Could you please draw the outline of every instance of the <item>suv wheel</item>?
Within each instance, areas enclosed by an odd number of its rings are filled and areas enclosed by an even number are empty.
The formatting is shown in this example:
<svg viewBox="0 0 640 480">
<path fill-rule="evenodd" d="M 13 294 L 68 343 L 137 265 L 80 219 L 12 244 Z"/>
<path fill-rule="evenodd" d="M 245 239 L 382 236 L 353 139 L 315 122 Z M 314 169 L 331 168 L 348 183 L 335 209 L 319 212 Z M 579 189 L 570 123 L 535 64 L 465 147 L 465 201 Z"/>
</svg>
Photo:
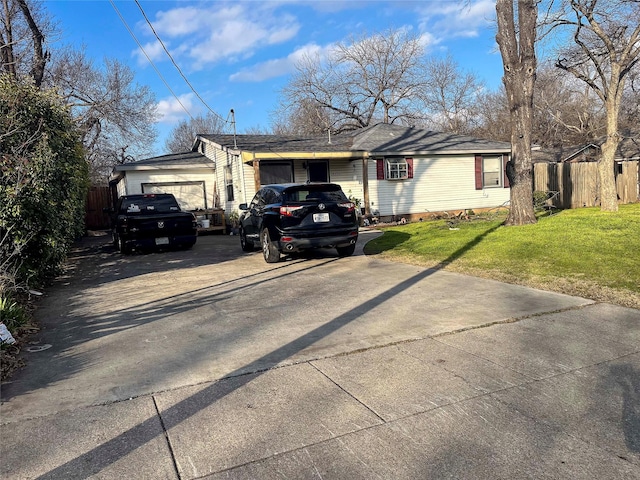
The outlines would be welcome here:
<svg viewBox="0 0 640 480">
<path fill-rule="evenodd" d="M 275 244 L 271 241 L 267 227 L 262 230 L 261 237 L 262 249 L 264 258 L 267 263 L 275 263 L 279 262 L 280 257 L 280 253 Z"/>
<path fill-rule="evenodd" d="M 336 247 L 337 252 L 340 257 L 345 257 L 353 255 L 353 254 L 355 250 L 355 244 L 350 244 L 350 245 L 343 247 Z"/>
<path fill-rule="evenodd" d="M 254 247 L 253 242 L 247 239 L 246 234 L 246 233 L 243 228 L 240 228 L 240 232 L 239 232 L 241 247 L 243 251 L 248 252 L 252 251 Z"/>
</svg>

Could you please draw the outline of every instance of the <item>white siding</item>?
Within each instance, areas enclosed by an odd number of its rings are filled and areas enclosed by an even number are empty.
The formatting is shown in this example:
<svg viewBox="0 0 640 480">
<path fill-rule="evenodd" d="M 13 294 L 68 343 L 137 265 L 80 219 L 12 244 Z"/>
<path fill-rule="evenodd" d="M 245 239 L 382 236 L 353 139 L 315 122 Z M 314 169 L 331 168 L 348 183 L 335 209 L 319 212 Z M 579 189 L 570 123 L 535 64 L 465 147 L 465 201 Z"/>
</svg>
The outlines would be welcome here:
<svg viewBox="0 0 640 480">
<path fill-rule="evenodd" d="M 434 156 L 430 157 L 414 157 L 413 164 L 414 178 L 403 180 L 376 180 L 376 160 L 369 160 L 369 190 L 372 211 L 378 211 L 383 216 L 465 209 L 489 208 L 503 205 L 510 197 L 510 188 L 488 188 L 481 190 L 475 190 L 475 165 L 473 156 Z"/>
<path fill-rule="evenodd" d="M 255 194 L 253 166 L 242 164 L 239 156 L 227 152 L 213 146 L 205 143 L 205 155 L 214 161 L 216 165 L 216 179 L 217 185 L 218 207 L 224 209 L 227 218 L 231 212 L 238 210 L 238 206 L 242 203 L 249 203 Z M 233 200 L 228 200 L 226 187 L 225 168 L 231 166 L 234 195 Z"/>
<path fill-rule="evenodd" d="M 119 180 L 116 187 L 117 194 L 118 198 L 124 195 L 127 195 L 127 177 L 125 176 Z"/>
<path fill-rule="evenodd" d="M 330 182 L 339 184 L 347 196 L 360 200 L 363 207 L 363 201 L 364 197 L 362 177 L 362 160 L 340 160 L 330 162 Z"/>
</svg>

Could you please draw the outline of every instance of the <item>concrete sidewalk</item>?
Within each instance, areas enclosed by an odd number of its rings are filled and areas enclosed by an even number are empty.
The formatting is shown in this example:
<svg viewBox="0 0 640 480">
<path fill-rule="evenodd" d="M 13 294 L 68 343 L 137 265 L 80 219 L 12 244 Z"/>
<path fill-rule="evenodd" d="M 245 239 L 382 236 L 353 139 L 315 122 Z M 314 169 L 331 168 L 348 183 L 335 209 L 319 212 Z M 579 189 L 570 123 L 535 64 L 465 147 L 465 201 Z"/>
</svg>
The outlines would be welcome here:
<svg viewBox="0 0 640 480">
<path fill-rule="evenodd" d="M 38 372 L 47 366 L 34 360 L 18 379 L 3 387 L 0 478 L 233 478 L 244 479 L 296 478 L 600 478 L 640 479 L 640 311 L 443 272 L 433 272 L 359 256 L 333 263 L 319 257 L 285 267 L 292 270 L 288 290 L 312 277 L 337 286 L 351 275 L 353 285 L 363 274 L 380 286 L 369 291 L 359 290 L 360 299 L 339 308 L 310 295 L 304 305 L 288 306 L 276 328 L 263 330 L 247 345 L 231 333 L 243 316 L 253 316 L 242 296 L 208 295 L 201 304 L 198 296 L 179 297 L 180 305 L 190 305 L 184 312 L 171 308 L 173 322 L 207 321 L 224 330 L 225 344 L 203 327 L 188 337 L 191 343 L 167 343 L 160 348 L 171 361 L 172 373 L 161 381 L 127 386 L 130 398 L 112 393 L 122 391 L 129 372 L 114 367 L 94 329 L 85 341 L 49 354 L 47 364 L 59 369 L 91 344 L 72 374 L 39 384 Z M 79 250 L 74 277 L 81 277 L 98 309 L 101 295 L 128 286 L 126 265 L 118 264 L 119 278 L 106 285 L 103 271 L 97 271 L 93 284 L 86 272 L 100 257 L 106 264 L 114 260 L 109 253 L 92 257 Z M 45 339 L 57 340 L 87 334 L 79 329 L 80 322 L 101 322 L 100 331 L 114 326 L 76 306 L 58 307 L 72 319 L 43 334 Z M 243 278 L 264 274 L 262 260 L 251 255 L 236 258 L 233 270 Z M 76 286 L 72 277 L 53 288 L 46 303 L 51 314 Z M 146 368 L 152 378 L 159 375 L 139 352 L 129 348 L 129 369 L 139 377 Z M 221 352 L 195 361 L 189 348 L 199 335 Z M 137 280 L 157 282 L 163 271 L 148 271 Z M 272 283 L 242 286 L 274 295 Z M 188 268 L 204 269 L 205 277 L 219 270 L 205 262 Z M 466 303 L 448 301 L 452 292 L 465 292 Z M 157 330 L 163 328 L 164 311 L 150 324 Z M 124 263 L 155 261 L 156 257 L 133 257 Z M 159 308 L 166 299 L 145 302 L 146 309 Z M 289 319 L 293 314 L 304 315 L 305 328 Z M 222 256 L 227 239 L 212 239 Z M 172 281 L 188 273 L 176 269 Z M 213 315 L 202 317 L 202 308 L 213 310 Z M 93 374 L 95 392 L 87 394 Z M 231 279 L 216 278 L 218 287 Z M 111 318 L 124 323 L 124 314 Z M 148 327 L 137 323 L 134 332 Z"/>
</svg>

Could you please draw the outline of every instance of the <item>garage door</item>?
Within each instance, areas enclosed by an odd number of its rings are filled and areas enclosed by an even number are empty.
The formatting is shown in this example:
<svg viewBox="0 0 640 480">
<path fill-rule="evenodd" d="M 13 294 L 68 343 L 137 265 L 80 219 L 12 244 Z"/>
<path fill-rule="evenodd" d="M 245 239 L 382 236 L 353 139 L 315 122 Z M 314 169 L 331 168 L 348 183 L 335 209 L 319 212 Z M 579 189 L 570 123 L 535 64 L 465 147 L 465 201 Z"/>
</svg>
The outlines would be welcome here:
<svg viewBox="0 0 640 480">
<path fill-rule="evenodd" d="M 206 198 L 205 184 L 203 180 L 202 182 L 182 182 L 160 183 L 150 183 L 142 184 L 142 193 L 170 193 L 175 196 L 181 208 L 186 211 L 190 210 L 203 209 L 207 209 Z"/>
</svg>

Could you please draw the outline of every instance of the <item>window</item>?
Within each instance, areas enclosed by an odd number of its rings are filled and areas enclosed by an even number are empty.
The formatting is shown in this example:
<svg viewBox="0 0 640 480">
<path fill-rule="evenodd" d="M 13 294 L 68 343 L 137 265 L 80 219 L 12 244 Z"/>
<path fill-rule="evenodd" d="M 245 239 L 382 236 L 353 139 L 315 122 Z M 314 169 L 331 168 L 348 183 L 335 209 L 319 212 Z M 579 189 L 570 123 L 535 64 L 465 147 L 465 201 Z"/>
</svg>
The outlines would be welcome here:
<svg viewBox="0 0 640 480">
<path fill-rule="evenodd" d="M 413 158 L 388 158 L 386 159 L 380 159 L 376 160 L 377 164 L 377 180 L 394 180 L 409 179 L 413 178 Z"/>
<path fill-rule="evenodd" d="M 485 188 L 496 187 L 501 187 L 502 169 L 502 157 L 483 157 L 483 185 Z"/>
<path fill-rule="evenodd" d="M 226 196 L 226 201 L 234 201 L 233 175 L 232 170 L 232 165 L 225 166 L 225 174 Z"/>
<path fill-rule="evenodd" d="M 310 182 L 329 182 L 329 165 L 327 161 L 313 161 L 308 163 L 308 178 Z"/>
<path fill-rule="evenodd" d="M 475 155 L 475 174 L 476 190 L 480 190 L 486 188 L 508 188 L 509 184 L 505 169 L 507 158 L 502 155 Z"/>
<path fill-rule="evenodd" d="M 387 160 L 387 172 L 386 179 L 404 179 L 408 177 L 407 170 L 407 164 L 405 159 L 399 159 L 395 160 Z"/>
<path fill-rule="evenodd" d="M 260 174 L 260 183 L 264 185 L 284 183 L 289 183 L 293 182 L 293 166 L 291 162 L 271 162 L 261 161 L 259 166 Z"/>
</svg>

